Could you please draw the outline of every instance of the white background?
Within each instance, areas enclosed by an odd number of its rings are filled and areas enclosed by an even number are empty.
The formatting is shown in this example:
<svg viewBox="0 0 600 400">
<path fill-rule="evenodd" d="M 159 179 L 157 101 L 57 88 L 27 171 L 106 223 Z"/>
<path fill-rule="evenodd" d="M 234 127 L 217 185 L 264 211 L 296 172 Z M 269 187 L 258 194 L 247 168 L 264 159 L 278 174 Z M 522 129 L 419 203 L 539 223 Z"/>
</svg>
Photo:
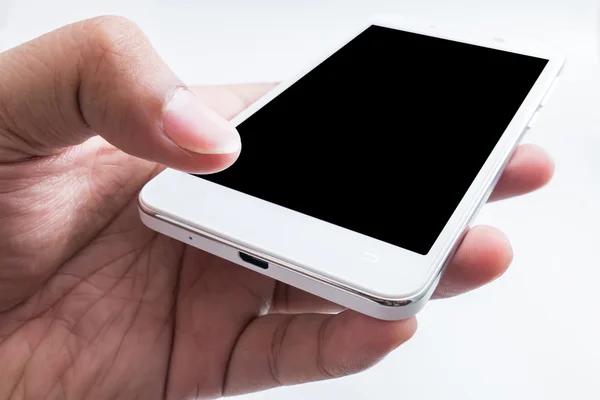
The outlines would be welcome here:
<svg viewBox="0 0 600 400">
<path fill-rule="evenodd" d="M 190 83 L 209 83 L 278 80 L 289 76 L 369 14 L 390 11 L 463 28 L 484 30 L 499 35 L 545 40 L 567 52 L 569 60 L 560 85 L 526 141 L 540 143 L 551 152 L 557 163 L 556 177 L 548 187 L 532 195 L 487 206 L 478 221 L 497 226 L 507 232 L 515 248 L 515 260 L 508 274 L 488 287 L 456 299 L 430 303 L 421 314 L 417 336 L 371 370 L 352 377 L 252 395 L 246 399 L 302 399 L 306 398 L 381 399 L 600 399 L 600 262 L 597 256 L 600 245 L 600 67 L 597 62 L 600 12 L 594 0 L 383 0 L 225 1 L 176 0 L 116 1 L 17 0 L 14 5 L 4 39 L 6 43 L 18 43 L 66 23 L 94 15 L 115 13 L 131 17 L 146 31 L 158 50 L 182 78 Z"/>
</svg>

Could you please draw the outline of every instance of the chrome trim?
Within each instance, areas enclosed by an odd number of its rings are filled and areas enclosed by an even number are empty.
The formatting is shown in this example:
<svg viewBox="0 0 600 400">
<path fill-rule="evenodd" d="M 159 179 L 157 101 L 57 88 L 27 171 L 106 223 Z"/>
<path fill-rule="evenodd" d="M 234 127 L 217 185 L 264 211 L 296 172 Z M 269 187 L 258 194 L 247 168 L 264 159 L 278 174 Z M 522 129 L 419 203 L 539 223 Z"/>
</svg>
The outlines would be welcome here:
<svg viewBox="0 0 600 400">
<path fill-rule="evenodd" d="M 438 270 L 421 290 L 410 297 L 393 299 L 381 297 L 361 291 L 310 271 L 305 270 L 286 262 L 238 244 L 218 236 L 187 225 L 166 216 L 160 214 L 146 206 L 143 202 L 140 195 L 138 198 L 138 203 L 140 211 L 153 218 L 158 219 L 175 227 L 200 236 L 204 238 L 230 247 L 266 261 L 271 264 L 337 289 L 365 299 L 386 307 L 404 307 L 418 302 L 422 300 L 431 293 L 431 286 L 437 283 L 454 255 L 466 233 L 466 229 L 454 246 L 445 254 L 443 262 L 443 267 Z"/>
</svg>

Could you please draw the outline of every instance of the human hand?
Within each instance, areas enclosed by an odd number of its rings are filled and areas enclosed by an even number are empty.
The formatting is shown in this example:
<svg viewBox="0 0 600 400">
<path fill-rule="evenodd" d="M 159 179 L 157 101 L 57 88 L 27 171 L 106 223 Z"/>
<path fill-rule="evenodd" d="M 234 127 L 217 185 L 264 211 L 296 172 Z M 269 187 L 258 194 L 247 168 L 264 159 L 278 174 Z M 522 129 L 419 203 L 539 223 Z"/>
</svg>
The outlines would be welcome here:
<svg viewBox="0 0 600 400">
<path fill-rule="evenodd" d="M 368 368 L 412 336 L 416 328 L 415 319 L 393 322 L 373 319 L 341 307 L 150 231 L 140 223 L 135 199 L 142 186 L 165 166 L 189 171 L 209 172 L 228 167 L 236 158 L 240 139 L 226 121 L 270 89 L 273 85 L 247 85 L 195 88 L 195 100 L 153 50 L 145 37 L 133 24 L 121 18 L 105 17 L 77 23 L 46 35 L 0 55 L 0 399 L 88 399 L 123 398 L 165 399 L 212 398 L 348 375 Z M 436 298 L 453 296 L 477 288 L 502 274 L 512 260 L 508 239 L 491 227 L 475 227 L 468 234 L 436 292 Z M 500 199 L 526 193 L 547 183 L 552 173 L 552 162 L 542 150 L 533 146 L 519 147 L 491 198 Z"/>
</svg>

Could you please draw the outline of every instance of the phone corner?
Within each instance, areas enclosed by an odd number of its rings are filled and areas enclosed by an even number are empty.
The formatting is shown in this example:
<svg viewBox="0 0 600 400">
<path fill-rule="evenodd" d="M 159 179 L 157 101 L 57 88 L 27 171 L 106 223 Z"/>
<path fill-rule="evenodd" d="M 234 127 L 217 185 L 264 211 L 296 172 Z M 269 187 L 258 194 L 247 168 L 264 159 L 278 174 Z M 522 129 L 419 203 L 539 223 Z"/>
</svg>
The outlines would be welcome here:
<svg viewBox="0 0 600 400">
<path fill-rule="evenodd" d="M 431 297 L 431 295 L 424 295 L 400 301 L 378 301 L 378 310 L 369 314 L 378 319 L 389 321 L 395 321 L 407 319 L 413 317 L 425 308 Z"/>
</svg>

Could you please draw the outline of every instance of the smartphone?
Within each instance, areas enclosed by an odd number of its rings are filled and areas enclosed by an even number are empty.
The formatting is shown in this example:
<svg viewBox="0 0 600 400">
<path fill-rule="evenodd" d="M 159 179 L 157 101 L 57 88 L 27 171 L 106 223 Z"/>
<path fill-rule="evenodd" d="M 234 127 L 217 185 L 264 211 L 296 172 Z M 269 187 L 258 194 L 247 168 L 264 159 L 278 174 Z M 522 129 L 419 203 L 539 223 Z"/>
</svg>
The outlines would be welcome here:
<svg viewBox="0 0 600 400">
<path fill-rule="evenodd" d="M 141 220 L 152 229 L 250 269 L 375 318 L 397 321 L 417 313 L 427 302 L 477 212 L 486 201 L 516 145 L 541 111 L 565 60 L 559 53 L 541 46 L 456 32 L 427 24 L 411 23 L 401 17 L 381 16 L 360 27 L 344 41 L 292 79 L 284 82 L 232 120 L 242 138 L 242 152 L 233 166 L 219 173 L 199 176 L 168 169 L 149 182 L 139 194 Z"/>
</svg>

